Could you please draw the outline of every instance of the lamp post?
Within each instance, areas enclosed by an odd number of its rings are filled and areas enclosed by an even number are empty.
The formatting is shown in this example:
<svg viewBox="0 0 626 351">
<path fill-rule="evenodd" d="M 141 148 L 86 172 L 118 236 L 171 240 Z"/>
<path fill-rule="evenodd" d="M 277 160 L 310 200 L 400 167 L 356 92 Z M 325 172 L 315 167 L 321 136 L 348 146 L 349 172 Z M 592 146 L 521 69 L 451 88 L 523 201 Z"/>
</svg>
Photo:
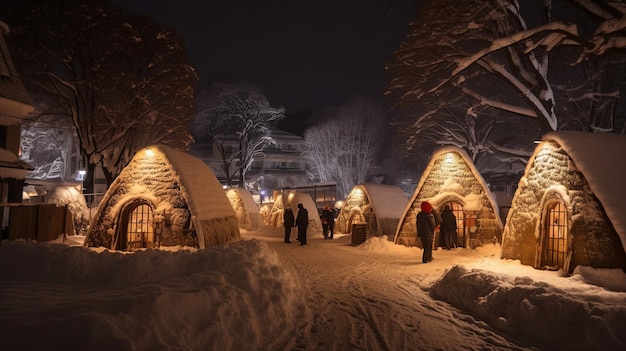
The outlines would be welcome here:
<svg viewBox="0 0 626 351">
<path fill-rule="evenodd" d="M 86 173 L 86 171 L 84 170 L 79 170 L 78 173 L 79 177 L 78 177 L 81 182 L 81 193 L 85 194 L 84 193 L 84 181 Z"/>
</svg>

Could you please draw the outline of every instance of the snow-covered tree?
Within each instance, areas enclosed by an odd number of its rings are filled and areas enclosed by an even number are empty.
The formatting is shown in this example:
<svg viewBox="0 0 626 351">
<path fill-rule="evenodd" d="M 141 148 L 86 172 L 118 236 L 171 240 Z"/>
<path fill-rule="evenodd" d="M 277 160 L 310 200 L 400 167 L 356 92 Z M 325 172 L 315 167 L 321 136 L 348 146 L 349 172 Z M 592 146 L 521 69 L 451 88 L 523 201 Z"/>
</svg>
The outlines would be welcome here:
<svg viewBox="0 0 626 351">
<path fill-rule="evenodd" d="M 388 91 L 397 97 L 397 106 L 406 111 L 401 123 L 417 132 L 429 120 L 437 117 L 450 102 L 446 97 L 450 90 L 458 90 L 494 113 L 499 119 L 523 116 L 537 120 L 542 132 L 558 129 L 567 122 L 560 119 L 560 109 L 556 89 L 567 88 L 568 77 L 558 77 L 553 74 L 554 67 L 570 67 L 578 63 L 592 60 L 612 49 L 626 47 L 626 38 L 621 30 L 624 26 L 623 14 L 626 9 L 620 2 L 602 2 L 579 0 L 545 1 L 541 3 L 532 1 L 496 0 L 485 1 L 475 0 L 462 1 L 443 0 L 428 3 L 422 10 L 418 19 L 412 23 L 412 31 L 387 67 L 393 76 Z M 577 92 L 577 97 L 591 100 L 601 97 L 610 97 L 616 91 L 598 91 L 596 85 Z M 570 70 L 570 74 L 578 74 L 577 70 Z"/>
<path fill-rule="evenodd" d="M 283 118 L 285 111 L 283 107 L 273 108 L 262 92 L 256 85 L 246 82 L 240 82 L 231 84 L 217 83 L 207 92 L 201 95 L 201 100 L 198 104 L 198 110 L 195 117 L 194 128 L 194 134 L 196 138 L 208 140 L 216 144 L 223 166 L 223 173 L 227 178 L 228 185 L 232 185 L 232 178 L 237 172 L 240 186 L 245 187 L 245 176 L 255 158 L 259 156 L 265 146 L 274 143 L 269 128 L 272 124 Z"/>
<path fill-rule="evenodd" d="M 321 122 L 306 130 L 305 135 L 305 145 L 304 154 L 308 159 L 311 166 L 309 173 L 310 178 L 322 182 L 336 182 L 338 194 L 345 197 L 355 185 L 369 180 L 379 169 L 379 155 L 382 145 L 383 135 L 387 126 L 385 110 L 381 104 L 375 101 L 361 97 L 357 97 L 344 105 L 319 112 L 315 118 Z"/>
<path fill-rule="evenodd" d="M 128 14 L 111 6 L 107 0 L 82 1 L 74 0 L 51 2 L 40 0 L 10 0 L 11 4 L 2 7 L 9 12 L 13 32 L 9 38 L 16 62 L 30 93 L 50 102 L 40 114 L 63 115 L 70 119 L 78 137 L 81 151 L 88 167 L 85 184 L 87 191 L 91 191 L 95 165 L 102 164 L 108 182 L 112 181 L 134 153 L 140 148 L 153 143 L 168 143 L 175 148 L 187 148 L 191 141 L 188 129 L 191 119 L 194 89 L 197 82 L 195 71 L 187 64 L 182 39 L 166 27 L 151 22 L 145 18 Z"/>
<path fill-rule="evenodd" d="M 21 147 L 21 158 L 35 168 L 30 174 L 30 177 L 39 179 L 58 178 L 64 180 L 73 175 L 73 170 L 68 168 L 70 154 L 72 147 L 76 140 L 72 125 L 67 120 L 62 117 L 56 116 L 44 116 L 36 120 L 31 120 L 22 124 Z"/>
</svg>

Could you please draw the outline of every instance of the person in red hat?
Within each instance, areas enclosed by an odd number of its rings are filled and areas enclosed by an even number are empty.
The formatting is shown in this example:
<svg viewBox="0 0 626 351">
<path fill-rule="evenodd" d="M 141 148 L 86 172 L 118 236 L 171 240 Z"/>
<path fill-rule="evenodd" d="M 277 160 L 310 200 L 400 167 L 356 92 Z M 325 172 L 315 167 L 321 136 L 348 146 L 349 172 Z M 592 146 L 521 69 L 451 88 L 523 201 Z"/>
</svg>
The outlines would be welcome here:
<svg viewBox="0 0 626 351">
<path fill-rule="evenodd" d="M 436 221 L 434 216 L 432 213 L 432 206 L 428 201 L 423 201 L 420 205 L 421 210 L 417 215 L 416 220 L 417 232 L 422 242 L 423 248 L 423 255 L 422 259 L 423 263 L 427 263 L 433 260 L 432 253 L 434 234 L 436 227 Z"/>
</svg>

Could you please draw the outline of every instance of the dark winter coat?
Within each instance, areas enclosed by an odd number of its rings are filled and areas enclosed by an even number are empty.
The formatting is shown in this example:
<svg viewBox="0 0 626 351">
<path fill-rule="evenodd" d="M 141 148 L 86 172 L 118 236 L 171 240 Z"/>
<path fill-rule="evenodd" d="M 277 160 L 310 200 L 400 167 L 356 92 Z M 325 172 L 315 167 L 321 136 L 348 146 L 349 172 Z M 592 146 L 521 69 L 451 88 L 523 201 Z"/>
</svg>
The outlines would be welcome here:
<svg viewBox="0 0 626 351">
<path fill-rule="evenodd" d="M 325 208 L 322 212 L 322 218 L 324 218 L 326 222 L 327 225 L 332 226 L 334 225 L 334 216 L 333 211 L 326 209 Z"/>
<path fill-rule="evenodd" d="M 293 212 L 290 207 L 289 209 L 285 209 L 283 216 L 284 223 L 284 227 L 286 228 L 290 228 L 295 226 L 295 221 Z"/>
<path fill-rule="evenodd" d="M 308 212 L 305 208 L 301 207 L 299 207 L 299 208 L 296 219 L 296 225 L 303 228 L 308 226 Z"/>
<path fill-rule="evenodd" d="M 441 224 L 441 230 L 445 232 L 449 232 L 456 231 L 457 227 L 456 217 L 450 209 L 445 209 L 441 214 L 442 223 Z"/>
<path fill-rule="evenodd" d="M 422 211 L 417 214 L 416 220 L 417 232 L 419 237 L 423 239 L 433 240 L 434 236 L 434 232 L 436 227 L 436 223 L 435 218 L 432 213 Z"/>
</svg>

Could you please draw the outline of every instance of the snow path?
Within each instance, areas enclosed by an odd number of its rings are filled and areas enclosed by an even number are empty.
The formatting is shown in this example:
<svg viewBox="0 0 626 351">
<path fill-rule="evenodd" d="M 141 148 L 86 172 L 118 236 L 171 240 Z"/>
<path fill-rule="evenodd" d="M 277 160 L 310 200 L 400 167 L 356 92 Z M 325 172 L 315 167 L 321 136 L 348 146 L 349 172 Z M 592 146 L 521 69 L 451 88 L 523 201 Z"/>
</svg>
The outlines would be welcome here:
<svg viewBox="0 0 626 351">
<path fill-rule="evenodd" d="M 427 265 L 421 264 L 421 250 L 414 248 L 406 250 L 408 254 L 392 255 L 369 251 L 365 248 L 351 245 L 349 235 L 331 241 L 318 238 L 309 238 L 308 245 L 302 247 L 294 239 L 291 244 L 282 243 L 282 238 L 270 237 L 253 237 L 267 243 L 271 249 L 276 250 L 283 266 L 291 272 L 302 288 L 296 298 L 301 301 L 295 303 L 302 308 L 295 313 L 295 319 L 265 345 L 261 349 L 302 350 L 308 349 L 339 350 L 359 349 L 376 350 L 446 350 L 462 348 L 468 350 L 529 350 L 533 349 L 519 346 L 494 332 L 485 324 L 443 302 L 433 300 L 428 293 L 428 287 L 448 268 L 463 259 L 449 252 L 434 251 L 435 261 Z"/>
</svg>

